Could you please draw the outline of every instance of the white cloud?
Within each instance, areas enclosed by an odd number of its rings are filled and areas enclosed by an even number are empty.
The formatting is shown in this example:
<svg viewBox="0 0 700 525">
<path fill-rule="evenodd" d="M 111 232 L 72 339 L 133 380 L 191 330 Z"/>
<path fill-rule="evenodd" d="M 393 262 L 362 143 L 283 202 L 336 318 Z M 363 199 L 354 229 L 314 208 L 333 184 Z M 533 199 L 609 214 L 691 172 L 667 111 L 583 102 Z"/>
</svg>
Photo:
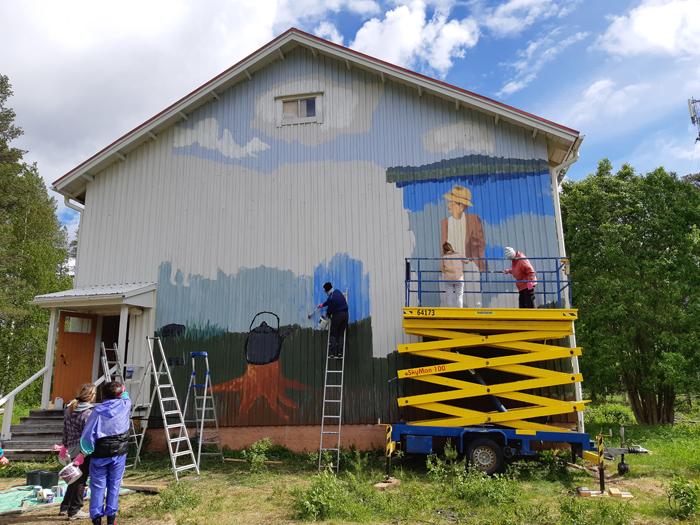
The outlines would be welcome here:
<svg viewBox="0 0 700 525">
<path fill-rule="evenodd" d="M 572 45 L 586 38 L 589 34 L 585 32 L 579 32 L 561 39 L 562 28 L 558 28 L 538 39 L 532 41 L 522 50 L 518 52 L 519 59 L 508 65 L 515 70 L 515 76 L 505 83 L 497 95 L 502 96 L 508 96 L 524 88 L 537 78 L 539 73 L 547 63 L 552 61 L 565 50 Z"/>
<path fill-rule="evenodd" d="M 269 145 L 263 142 L 257 137 L 252 138 L 244 145 L 239 145 L 235 140 L 228 129 L 224 129 L 222 134 L 219 133 L 220 126 L 215 118 L 205 118 L 195 124 L 193 128 L 185 127 L 177 127 L 174 139 L 174 147 L 186 147 L 194 144 L 198 144 L 206 149 L 217 151 L 229 158 L 236 159 L 250 156 L 254 156 L 259 152 L 269 149 Z"/>
<path fill-rule="evenodd" d="M 634 109 L 644 107 L 641 103 L 643 97 L 649 93 L 651 85 L 643 83 L 633 83 L 620 86 L 614 81 L 608 78 L 604 78 L 596 81 L 589 85 L 583 92 L 580 98 L 570 109 L 564 121 L 569 125 L 580 126 L 604 119 L 617 119 L 624 116 Z"/>
<path fill-rule="evenodd" d="M 700 56 L 700 0 L 645 0 L 625 15 L 612 17 L 612 22 L 606 31 L 598 40 L 598 46 L 613 55 L 625 56 L 647 54 L 657 54 L 677 56 Z"/>
<path fill-rule="evenodd" d="M 405 67 L 414 67 L 422 64 L 444 76 L 453 64 L 453 59 L 463 57 L 467 49 L 476 45 L 479 37 L 477 22 L 473 18 L 449 19 L 449 5 L 441 4 L 437 6 L 432 17 L 428 19 L 427 4 L 420 0 L 414 0 L 407 4 L 400 5 L 385 13 L 382 19 L 374 18 L 364 23 L 357 33 L 351 47 L 357 50 Z"/>
<path fill-rule="evenodd" d="M 556 0 L 509 0 L 493 8 L 485 7 L 480 1 L 474 4 L 480 23 L 489 29 L 497 36 L 513 36 L 518 34 L 528 27 L 538 22 L 551 18 L 560 18 L 565 16 L 578 6 L 581 0 L 575 0 L 564 2 L 560 2 Z"/>
<path fill-rule="evenodd" d="M 313 31 L 315 35 L 340 45 L 344 45 L 344 41 L 343 37 L 340 33 L 337 28 L 333 23 L 323 19 Z"/>
<path fill-rule="evenodd" d="M 330 13 L 337 13 L 345 11 L 364 17 L 372 16 L 382 12 L 379 4 L 373 0 L 282 0 L 272 4 L 276 4 L 275 21 L 275 31 L 282 31 L 297 25 L 301 22 L 307 26 L 322 20 Z"/>
</svg>

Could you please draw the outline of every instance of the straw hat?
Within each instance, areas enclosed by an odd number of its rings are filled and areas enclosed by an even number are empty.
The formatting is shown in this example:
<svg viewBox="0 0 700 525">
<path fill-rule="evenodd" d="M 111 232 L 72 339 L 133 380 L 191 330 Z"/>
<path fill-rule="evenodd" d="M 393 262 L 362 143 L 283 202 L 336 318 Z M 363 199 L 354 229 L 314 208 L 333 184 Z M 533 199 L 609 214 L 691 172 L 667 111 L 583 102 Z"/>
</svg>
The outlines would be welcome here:
<svg viewBox="0 0 700 525">
<path fill-rule="evenodd" d="M 459 185 L 455 185 L 449 193 L 444 194 L 444 198 L 449 201 L 455 202 L 467 206 L 472 206 L 471 197 L 471 191 L 467 188 Z"/>
</svg>

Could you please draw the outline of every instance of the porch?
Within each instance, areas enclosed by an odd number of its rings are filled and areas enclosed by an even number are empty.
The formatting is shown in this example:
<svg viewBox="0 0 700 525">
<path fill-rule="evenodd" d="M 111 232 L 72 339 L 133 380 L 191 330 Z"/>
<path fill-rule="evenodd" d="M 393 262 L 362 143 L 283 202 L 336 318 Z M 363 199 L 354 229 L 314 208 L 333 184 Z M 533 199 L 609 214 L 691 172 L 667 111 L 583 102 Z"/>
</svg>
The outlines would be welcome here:
<svg viewBox="0 0 700 525">
<path fill-rule="evenodd" d="M 0 399 L 0 406 L 3 410 L 3 422 L 0 437 L 5 443 L 7 452 L 28 450 L 21 441 L 21 435 L 33 435 L 29 427 L 39 418 L 45 419 L 46 413 L 58 397 L 67 402 L 72 399 L 81 384 L 98 380 L 104 373 L 100 357 L 102 343 L 108 348 L 115 348 L 121 363 L 144 367 L 149 361 L 145 337 L 153 335 L 155 320 L 156 283 L 127 283 L 123 284 L 89 286 L 36 296 L 33 303 L 50 311 L 50 315 L 44 367 L 13 390 Z M 19 425 L 11 426 L 15 397 L 38 378 L 42 379 L 41 411 L 33 411 L 29 418 L 23 418 Z M 149 392 L 149 378 L 144 377 L 142 392 Z M 35 453 L 40 448 L 33 439 L 31 448 Z M 46 436 L 47 446 L 53 436 Z"/>
</svg>

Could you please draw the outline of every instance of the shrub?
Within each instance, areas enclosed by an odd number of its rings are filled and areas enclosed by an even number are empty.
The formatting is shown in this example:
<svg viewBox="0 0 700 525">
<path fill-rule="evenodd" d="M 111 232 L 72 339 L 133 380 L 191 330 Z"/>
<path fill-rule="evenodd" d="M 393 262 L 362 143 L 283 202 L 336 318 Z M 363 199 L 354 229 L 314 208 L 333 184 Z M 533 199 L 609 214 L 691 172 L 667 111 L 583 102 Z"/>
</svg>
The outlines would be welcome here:
<svg viewBox="0 0 700 525">
<path fill-rule="evenodd" d="M 487 503 L 495 505 L 508 504 L 515 502 L 517 494 L 517 486 L 515 482 L 507 477 L 502 475 L 489 476 L 481 471 L 469 468 L 464 470 L 456 476 L 453 488 L 456 496 L 461 499 L 466 500 L 475 504 L 483 504 Z"/>
<path fill-rule="evenodd" d="M 172 482 L 163 490 L 159 494 L 159 499 L 158 506 L 161 511 L 166 512 L 173 512 L 182 508 L 196 508 L 201 502 L 201 496 L 195 491 L 190 483 L 184 482 Z"/>
<path fill-rule="evenodd" d="M 585 499 L 574 497 L 567 497 L 560 502 L 560 507 L 561 523 L 568 525 L 627 525 L 631 523 L 631 511 L 629 507 L 626 503 L 603 498 Z"/>
<path fill-rule="evenodd" d="M 350 519 L 355 519 L 362 515 L 364 510 L 360 501 L 351 491 L 346 483 L 330 472 L 325 471 L 314 476 L 309 487 L 305 489 L 296 489 L 292 491 L 295 518 L 305 520 Z"/>
<path fill-rule="evenodd" d="M 667 492 L 668 500 L 671 513 L 676 519 L 687 519 L 697 512 L 698 508 L 698 500 L 700 493 L 700 489 L 696 483 L 687 480 L 681 476 L 676 476 L 672 481 Z"/>
<path fill-rule="evenodd" d="M 628 425 L 634 423 L 634 416 L 630 408 L 624 405 L 615 403 L 604 403 L 587 407 L 584 413 L 585 422 L 588 424 L 603 425 Z"/>
<path fill-rule="evenodd" d="M 266 469 L 265 463 L 269 457 L 267 455 L 272 447 L 272 442 L 268 437 L 251 444 L 248 448 L 243 451 L 243 456 L 249 466 L 251 472 L 260 472 Z"/>
</svg>

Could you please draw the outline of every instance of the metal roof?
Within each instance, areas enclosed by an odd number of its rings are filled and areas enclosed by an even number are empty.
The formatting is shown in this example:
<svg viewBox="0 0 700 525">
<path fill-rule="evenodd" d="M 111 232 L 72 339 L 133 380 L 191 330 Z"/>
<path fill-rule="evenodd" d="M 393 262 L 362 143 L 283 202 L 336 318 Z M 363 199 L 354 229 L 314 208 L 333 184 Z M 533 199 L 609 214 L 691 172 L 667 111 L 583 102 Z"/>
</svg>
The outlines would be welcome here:
<svg viewBox="0 0 700 525">
<path fill-rule="evenodd" d="M 321 53 L 345 62 L 348 68 L 353 67 L 375 72 L 383 81 L 390 80 L 414 86 L 420 94 L 427 93 L 454 101 L 456 107 L 464 106 L 492 115 L 496 121 L 503 120 L 532 130 L 534 136 L 538 133 L 545 133 L 552 145 L 550 163 L 554 165 L 562 165 L 577 157 L 577 150 L 582 138 L 578 131 L 492 99 L 370 56 L 323 39 L 295 28 L 291 28 L 248 56 L 118 139 L 52 183 L 53 189 L 67 197 L 81 201 L 85 186 L 100 171 L 115 162 L 126 160 L 126 155 L 144 142 L 157 138 L 158 134 L 178 122 L 188 118 L 188 114 L 209 101 L 219 98 L 219 93 L 239 82 L 250 80 L 255 71 L 261 69 L 271 62 L 284 59 L 285 52 L 294 47 L 301 46 L 310 50 L 314 55 Z"/>
<path fill-rule="evenodd" d="M 37 295 L 34 299 L 34 304 L 41 305 L 51 305 L 59 303 L 63 304 L 73 301 L 100 301 L 112 299 L 119 300 L 139 295 L 156 289 L 156 283 L 152 282 L 139 282 L 135 283 L 130 283 L 99 285 L 71 289 L 47 294 Z"/>
</svg>

